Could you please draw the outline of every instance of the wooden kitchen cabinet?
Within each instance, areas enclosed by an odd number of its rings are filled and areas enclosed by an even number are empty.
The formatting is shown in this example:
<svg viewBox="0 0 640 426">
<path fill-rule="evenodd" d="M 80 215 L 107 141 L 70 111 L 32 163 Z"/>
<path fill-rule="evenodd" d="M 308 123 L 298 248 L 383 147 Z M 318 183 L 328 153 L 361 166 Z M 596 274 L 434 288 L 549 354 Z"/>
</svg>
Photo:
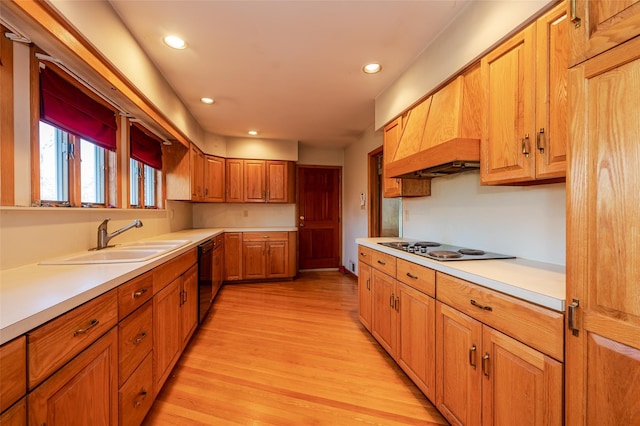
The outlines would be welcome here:
<svg viewBox="0 0 640 426">
<path fill-rule="evenodd" d="M 403 128 L 403 124 L 406 119 L 406 115 L 397 118 L 384 127 L 383 157 L 382 178 L 383 196 L 388 198 L 399 197 L 410 197 L 431 196 L 431 180 L 427 179 L 407 179 L 387 177 L 386 167 L 391 161 L 391 154 L 396 151 Z"/>
<path fill-rule="evenodd" d="M 190 152 L 191 192 L 191 201 L 204 201 L 204 153 L 195 145 L 191 143 Z"/>
<path fill-rule="evenodd" d="M 23 426 L 27 425 L 27 399 L 28 398 L 24 397 L 8 409 L 0 414 L 0 424 L 4 426 Z"/>
<path fill-rule="evenodd" d="M 397 338 L 397 325 L 398 317 L 396 307 L 398 303 L 396 300 L 396 282 L 395 278 L 384 273 L 374 267 L 372 270 L 372 289 L 373 298 L 372 309 L 373 313 L 372 330 L 372 334 L 383 348 L 396 360 Z"/>
<path fill-rule="evenodd" d="M 371 266 L 361 261 L 360 260 L 358 267 L 358 316 L 360 321 L 366 329 L 370 332 L 372 331 L 372 270 Z"/>
<path fill-rule="evenodd" d="M 182 277 L 181 290 L 180 317 L 182 342 L 181 351 L 185 348 L 188 342 L 195 331 L 198 323 L 198 308 L 199 304 L 198 299 L 198 265 L 196 263 L 186 271 Z"/>
<path fill-rule="evenodd" d="M 225 202 L 225 190 L 226 186 L 225 179 L 225 158 L 207 155 L 204 158 L 204 202 Z"/>
<path fill-rule="evenodd" d="M 180 320 L 181 292 L 181 285 L 182 277 L 179 277 L 166 286 L 155 294 L 153 300 L 153 364 L 154 394 L 158 393 L 165 382 L 178 359 L 182 345 L 181 324 Z"/>
<path fill-rule="evenodd" d="M 640 424 L 639 399 L 640 389 L 640 278 L 637 255 L 640 244 L 638 191 L 640 147 L 640 129 L 636 123 L 640 113 L 640 37 L 636 37 L 572 68 L 569 73 L 570 103 L 570 173 L 567 180 L 567 211 L 571 212 L 567 227 L 567 294 L 568 315 L 566 337 L 566 425 L 623 425 Z M 606 22 L 614 28 L 635 21 L 635 30 L 639 29 L 640 12 L 636 3 L 629 3 L 629 9 L 615 15 L 623 20 L 610 19 Z M 620 6 L 622 2 L 594 2 L 587 7 Z M 595 31 L 598 37 L 606 32 Z"/>
<path fill-rule="evenodd" d="M 171 145 L 163 145 L 163 171 L 165 176 L 166 188 L 166 197 L 170 200 L 199 201 L 204 201 L 204 154 L 196 145 L 192 144 L 187 148 L 181 144 L 173 144 Z"/>
<path fill-rule="evenodd" d="M 243 160 L 244 166 L 244 202 L 277 203 L 293 203 L 295 200 L 295 167 L 294 162 L 273 160 L 248 160 Z"/>
<path fill-rule="evenodd" d="M 225 159 L 225 202 L 238 203 L 243 202 L 244 198 L 244 164 L 242 159 Z"/>
<path fill-rule="evenodd" d="M 118 329 L 114 327 L 103 336 L 88 347 L 48 379 L 28 394 L 27 400 L 29 424 L 54 426 L 59 425 L 87 425 L 92 424 L 109 425 L 118 424 Z"/>
<path fill-rule="evenodd" d="M 289 241 L 290 237 L 288 232 L 248 232 L 243 234 L 243 258 L 242 262 L 243 268 L 243 279 L 281 278 L 292 277 L 289 266 L 290 254 Z"/>
<path fill-rule="evenodd" d="M 483 57 L 481 61 L 483 83 L 485 91 L 484 126 L 481 145 L 481 184 L 523 184 L 553 182 L 566 176 L 566 117 L 568 104 L 567 87 L 568 46 L 567 42 L 569 22 L 567 18 L 566 3 L 562 2 L 544 14 L 535 22 Z"/>
<path fill-rule="evenodd" d="M 225 239 L 224 234 L 218 234 L 214 239 L 213 262 L 212 285 L 212 299 L 216 297 L 217 294 L 221 287 L 224 280 L 224 241 Z"/>
<path fill-rule="evenodd" d="M 569 31 L 570 51 L 570 67 L 578 64 L 618 45 L 640 34 L 640 1 L 636 0 L 613 1 L 609 0 L 576 0 L 572 5 L 571 1 L 569 7 L 575 6 L 575 11 L 568 10 L 572 20 Z"/>
<path fill-rule="evenodd" d="M 243 279 L 243 248 L 242 233 L 235 232 L 233 233 L 224 233 L 224 244 L 225 248 L 224 253 L 224 281 L 235 281 Z"/>
<path fill-rule="evenodd" d="M 148 354 L 128 380 L 120 389 L 118 394 L 119 412 L 119 426 L 137 426 L 141 425 L 143 420 L 153 404 L 153 358 L 151 354 Z"/>
<path fill-rule="evenodd" d="M 0 346 L 0 414 L 7 409 L 26 394 L 27 385 L 26 384 L 27 373 L 26 336 L 21 336 Z"/>
<path fill-rule="evenodd" d="M 243 162 L 244 173 L 243 192 L 243 202 L 257 202 L 262 203 L 266 202 L 266 161 L 262 160 L 249 160 L 245 159 Z"/>
</svg>

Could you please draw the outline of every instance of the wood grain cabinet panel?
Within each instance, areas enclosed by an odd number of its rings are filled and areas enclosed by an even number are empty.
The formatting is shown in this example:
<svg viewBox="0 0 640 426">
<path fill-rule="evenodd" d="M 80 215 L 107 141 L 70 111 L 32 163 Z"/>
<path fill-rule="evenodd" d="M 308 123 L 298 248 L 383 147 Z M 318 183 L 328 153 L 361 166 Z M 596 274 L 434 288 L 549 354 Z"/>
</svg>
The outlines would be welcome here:
<svg viewBox="0 0 640 426">
<path fill-rule="evenodd" d="M 154 295 L 153 302 L 153 363 L 154 393 L 159 392 L 178 359 L 183 342 L 181 330 L 180 313 L 181 299 L 181 285 L 182 277 L 179 277 Z"/>
<path fill-rule="evenodd" d="M 266 179 L 266 161 L 262 160 L 249 160 L 245 159 L 243 162 L 244 173 L 243 194 L 243 202 L 250 203 L 256 202 L 261 203 L 265 203 L 267 198 Z"/>
<path fill-rule="evenodd" d="M 191 201 L 204 201 L 204 153 L 195 145 L 191 143 L 190 152 L 191 194 Z"/>
<path fill-rule="evenodd" d="M 417 290 L 432 297 L 435 297 L 436 285 L 436 274 L 435 270 L 398 258 L 397 261 L 397 269 L 396 276 L 398 280 Z"/>
<path fill-rule="evenodd" d="M 119 385 L 122 386 L 127 379 L 151 350 L 153 347 L 153 323 L 152 319 L 153 305 L 150 300 L 146 305 L 138 310 L 132 315 L 128 317 L 119 324 Z"/>
<path fill-rule="evenodd" d="M 380 344 L 394 359 L 396 358 L 397 338 L 397 313 L 395 309 L 396 301 L 396 282 L 394 278 L 375 268 L 372 271 L 373 305 L 372 334 Z"/>
<path fill-rule="evenodd" d="M 28 394 L 28 410 L 29 424 L 54 426 L 73 425 L 89 425 L 93 424 L 108 425 L 118 424 L 118 347 L 117 328 L 112 328 L 109 332 L 96 341 L 34 390 Z"/>
<path fill-rule="evenodd" d="M 25 395 L 26 391 L 27 366 L 26 361 L 27 357 L 26 352 L 26 336 L 21 336 L 0 346 L 0 411 L 1 413 Z"/>
<path fill-rule="evenodd" d="M 224 281 L 235 281 L 243 279 L 243 233 L 224 233 L 224 244 L 225 248 L 224 253 Z"/>
<path fill-rule="evenodd" d="M 371 266 L 361 261 L 360 260 L 358 268 L 358 316 L 360 321 L 367 330 L 371 332 L 372 314 L 372 275 Z"/>
<path fill-rule="evenodd" d="M 0 416 L 0 424 L 4 426 L 23 426 L 27 425 L 27 399 L 25 396 L 21 399 L 10 408 L 3 412 Z"/>
<path fill-rule="evenodd" d="M 118 318 L 121 320 L 148 301 L 153 297 L 153 272 L 150 271 L 123 284 L 118 287 Z"/>
<path fill-rule="evenodd" d="M 128 380 L 125 385 L 121 387 L 118 393 L 119 413 L 119 426 L 137 426 L 141 424 L 149 410 L 153 404 L 153 388 L 152 355 L 148 354 Z"/>
<path fill-rule="evenodd" d="M 225 201 L 231 203 L 238 203 L 243 202 L 244 196 L 244 164 L 242 159 L 225 159 Z"/>
<path fill-rule="evenodd" d="M 29 373 L 28 384 L 30 390 L 91 344 L 107 331 L 117 324 L 117 289 L 114 289 L 68 312 L 28 333 L 28 369 Z"/>
<path fill-rule="evenodd" d="M 196 263 L 186 271 L 182 277 L 181 287 L 180 316 L 182 342 L 181 351 L 185 348 L 189 340 L 195 331 L 198 323 L 198 265 Z"/>
<path fill-rule="evenodd" d="M 206 155 L 204 159 L 204 201 L 209 202 L 225 202 L 225 197 L 226 182 L 225 179 L 225 159 L 220 157 Z"/>
</svg>

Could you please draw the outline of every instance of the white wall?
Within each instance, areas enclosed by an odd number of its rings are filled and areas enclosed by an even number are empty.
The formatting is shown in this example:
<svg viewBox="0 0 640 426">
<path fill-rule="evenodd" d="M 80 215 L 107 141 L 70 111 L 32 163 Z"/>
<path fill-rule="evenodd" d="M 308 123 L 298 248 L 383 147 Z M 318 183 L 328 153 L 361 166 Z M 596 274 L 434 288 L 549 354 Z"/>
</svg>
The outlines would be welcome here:
<svg viewBox="0 0 640 426">
<path fill-rule="evenodd" d="M 246 138 L 226 138 L 226 158 L 233 158 L 261 159 L 268 160 L 279 160 L 298 161 L 298 141 L 290 141 L 266 139 L 248 137 Z"/>
<path fill-rule="evenodd" d="M 328 148 L 323 148 L 300 144 L 299 147 L 299 153 L 298 164 L 309 165 L 338 166 L 344 166 L 344 149 Z"/>
<path fill-rule="evenodd" d="M 355 238 L 368 237 L 368 220 L 369 198 L 368 194 L 365 208 L 360 207 L 360 193 L 368 193 L 368 153 L 383 145 L 382 132 L 374 132 L 372 127 L 366 130 L 359 140 L 347 147 L 344 151 L 344 157 L 343 180 L 344 184 L 343 193 L 343 222 L 342 226 L 343 238 L 343 263 L 348 269 L 351 261 L 356 265 L 356 274 L 358 258 Z"/>
</svg>

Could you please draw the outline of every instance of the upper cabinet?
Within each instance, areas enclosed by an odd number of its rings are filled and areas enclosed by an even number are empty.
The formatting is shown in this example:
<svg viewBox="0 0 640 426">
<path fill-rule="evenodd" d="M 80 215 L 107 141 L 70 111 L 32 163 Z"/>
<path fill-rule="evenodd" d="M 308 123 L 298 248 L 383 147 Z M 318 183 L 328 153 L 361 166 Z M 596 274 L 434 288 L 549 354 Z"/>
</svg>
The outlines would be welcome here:
<svg viewBox="0 0 640 426">
<path fill-rule="evenodd" d="M 190 150 L 191 178 L 191 201 L 204 201 L 204 155 L 198 147 L 192 144 Z"/>
<path fill-rule="evenodd" d="M 571 52 L 570 67 L 592 57 L 640 34 L 640 1 L 636 0 L 575 0 L 570 2 L 571 27 L 569 33 Z"/>
<path fill-rule="evenodd" d="M 173 200 L 204 201 L 204 176 L 205 157 L 201 150 L 193 144 L 187 148 L 180 144 L 172 144 L 174 145 L 163 146 L 163 170 L 166 180 L 166 199 Z"/>
<path fill-rule="evenodd" d="M 264 203 L 295 203 L 295 163 L 288 161 L 271 160 L 227 159 L 226 164 L 226 202 Z"/>
<path fill-rule="evenodd" d="M 481 59 L 483 85 L 485 90 L 484 113 L 481 149 L 481 183 L 486 184 L 526 184 L 538 181 L 547 182 L 551 179 L 563 179 L 566 171 L 567 66 L 568 62 L 566 6 L 564 2 L 550 10 L 533 23 Z"/>
<path fill-rule="evenodd" d="M 481 118 L 479 109 L 482 93 L 480 82 L 480 69 L 475 66 L 449 83 L 407 112 L 406 117 L 401 117 L 401 127 L 393 126 L 393 121 L 387 128 L 394 133 L 395 138 L 387 137 L 387 129 L 385 129 L 385 139 L 384 154 L 387 159 L 385 163 L 385 177 L 400 177 L 409 178 L 432 177 L 460 172 L 472 168 L 477 168 L 480 157 Z"/>
<path fill-rule="evenodd" d="M 404 197 L 427 196 L 431 195 L 431 181 L 426 179 L 413 179 L 391 178 L 387 177 L 386 166 L 390 161 L 390 157 L 387 153 L 395 152 L 403 129 L 403 122 L 407 118 L 402 116 L 395 119 L 384 128 L 384 137 L 382 183 L 384 197 L 388 198 L 397 197 Z"/>
<path fill-rule="evenodd" d="M 204 158 L 204 201 L 209 202 L 225 202 L 225 159 L 220 157 L 206 155 Z"/>
</svg>

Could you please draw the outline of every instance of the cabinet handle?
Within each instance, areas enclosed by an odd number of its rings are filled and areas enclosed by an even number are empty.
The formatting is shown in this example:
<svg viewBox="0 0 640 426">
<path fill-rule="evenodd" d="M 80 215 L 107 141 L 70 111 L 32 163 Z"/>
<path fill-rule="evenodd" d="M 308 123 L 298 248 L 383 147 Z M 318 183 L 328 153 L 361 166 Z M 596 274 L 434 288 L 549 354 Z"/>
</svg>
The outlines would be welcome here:
<svg viewBox="0 0 640 426">
<path fill-rule="evenodd" d="M 367 279 L 366 284 L 367 291 L 368 290 L 370 290 L 370 279 Z"/>
<path fill-rule="evenodd" d="M 145 294 L 147 292 L 147 288 L 143 288 L 133 293 L 133 297 L 136 298 L 138 298 Z"/>
<path fill-rule="evenodd" d="M 385 265 L 387 264 L 383 261 L 379 260 L 378 259 L 377 263 L 384 266 Z"/>
<path fill-rule="evenodd" d="M 390 307 L 393 308 L 394 308 L 394 300 L 395 298 L 393 293 L 391 293 L 390 298 Z"/>
<path fill-rule="evenodd" d="M 541 128 L 538 133 L 537 136 L 537 148 L 540 153 L 540 154 L 544 154 L 544 147 L 542 144 L 542 140 L 544 132 L 544 128 Z"/>
<path fill-rule="evenodd" d="M 143 388 L 138 394 L 136 398 L 134 399 L 133 403 L 133 407 L 136 408 L 140 406 L 143 402 L 147 395 L 147 391 Z"/>
<path fill-rule="evenodd" d="M 418 278 L 419 277 L 411 274 L 412 273 L 407 272 L 406 275 L 407 276 L 412 279 L 416 279 L 417 280 Z"/>
<path fill-rule="evenodd" d="M 470 300 L 471 305 L 472 305 L 480 309 L 488 311 L 492 311 L 492 307 L 487 305 L 482 305 L 473 300 L 474 299 Z"/>
<path fill-rule="evenodd" d="M 572 23 L 573 23 L 575 28 L 580 28 L 581 24 L 581 19 L 577 15 L 576 0 L 570 0 L 570 19 Z"/>
<path fill-rule="evenodd" d="M 360 251 L 360 256 L 365 257 L 367 256 L 365 253 L 361 252 Z"/>
<path fill-rule="evenodd" d="M 489 361 L 490 355 L 487 353 L 484 354 L 482 358 L 482 366 L 483 374 L 487 377 L 491 376 L 490 375 L 489 367 L 490 359 Z"/>
<path fill-rule="evenodd" d="M 394 309 L 397 311 L 399 311 L 399 297 L 396 297 L 394 303 Z"/>
<path fill-rule="evenodd" d="M 133 339 L 133 343 L 137 345 L 138 344 L 140 343 L 147 337 L 147 333 L 143 331 L 143 332 L 139 334 L 136 338 Z"/>
<path fill-rule="evenodd" d="M 475 356 L 477 349 L 476 345 L 473 345 L 469 350 L 469 363 L 475 370 L 476 366 L 476 363 Z"/>
<path fill-rule="evenodd" d="M 529 134 L 525 134 L 524 138 L 522 140 L 522 154 L 524 154 L 527 159 L 529 156 Z"/>
<path fill-rule="evenodd" d="M 89 324 L 86 328 L 76 330 L 74 333 L 74 337 L 79 335 L 81 334 L 85 334 L 92 328 L 99 324 L 99 320 L 97 319 L 92 319 Z"/>
<path fill-rule="evenodd" d="M 183 304 L 186 304 L 187 302 L 187 291 L 185 291 L 187 290 L 183 291 Z"/>
<path fill-rule="evenodd" d="M 266 239 L 270 237 L 268 235 L 264 235 L 263 234 L 262 238 Z"/>
<path fill-rule="evenodd" d="M 573 336 L 578 336 L 579 332 L 579 330 L 576 326 L 575 310 L 579 307 L 579 300 L 577 299 L 572 299 L 572 303 L 568 306 L 568 326 L 569 330 L 571 330 Z"/>
</svg>

